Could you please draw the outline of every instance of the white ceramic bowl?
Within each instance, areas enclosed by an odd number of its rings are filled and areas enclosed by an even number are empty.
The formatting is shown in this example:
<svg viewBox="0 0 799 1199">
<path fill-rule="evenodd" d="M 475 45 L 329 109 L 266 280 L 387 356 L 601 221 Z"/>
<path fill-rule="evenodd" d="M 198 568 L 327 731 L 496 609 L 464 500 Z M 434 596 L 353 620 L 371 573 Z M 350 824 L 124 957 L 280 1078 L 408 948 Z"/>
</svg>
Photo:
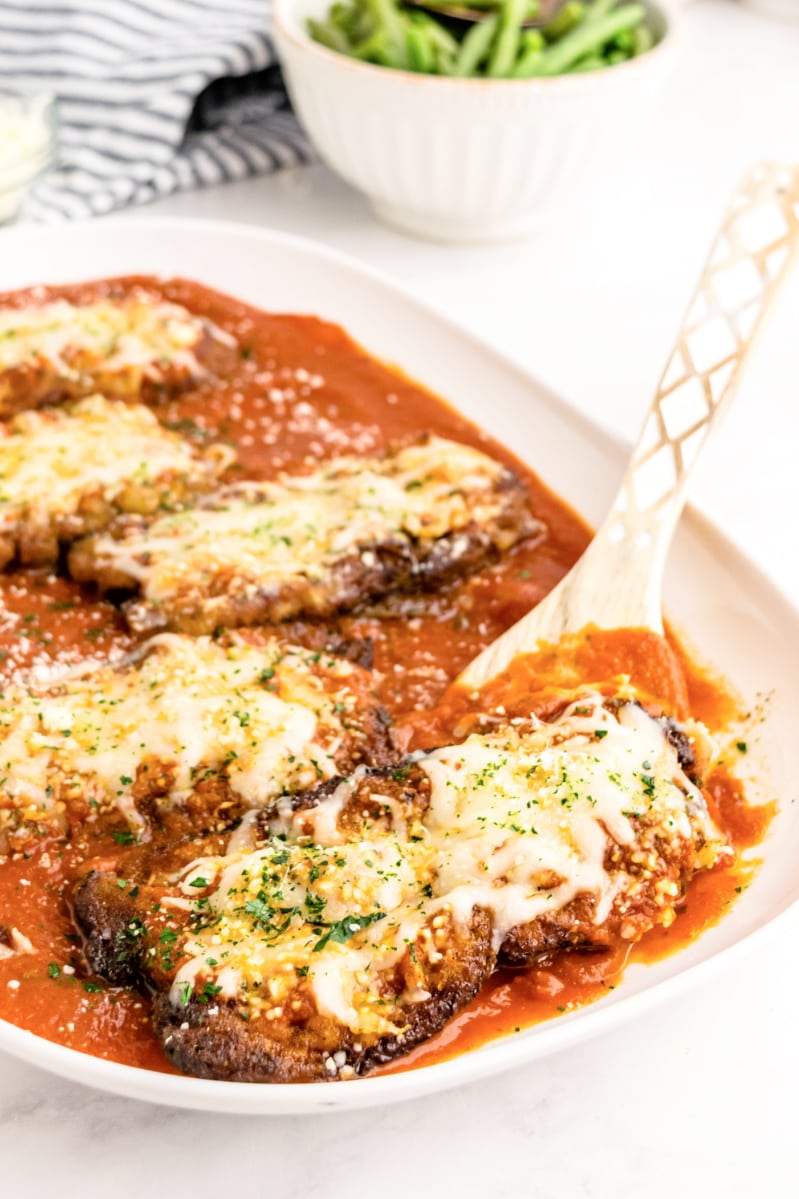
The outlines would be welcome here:
<svg viewBox="0 0 799 1199">
<path fill-rule="evenodd" d="M 672 0 L 646 1 L 652 23 L 660 38 L 658 45 L 640 58 L 597 72 L 527 80 L 474 80 L 427 76 L 364 64 L 315 43 L 306 32 L 307 17 L 320 17 L 328 11 L 331 0 L 275 0 L 274 33 L 294 107 L 325 163 L 367 195 L 379 217 L 407 232 L 436 240 L 462 242 L 508 239 L 528 233 L 562 213 L 600 171 L 608 150 L 632 143 L 665 79 L 677 37 Z"/>
</svg>

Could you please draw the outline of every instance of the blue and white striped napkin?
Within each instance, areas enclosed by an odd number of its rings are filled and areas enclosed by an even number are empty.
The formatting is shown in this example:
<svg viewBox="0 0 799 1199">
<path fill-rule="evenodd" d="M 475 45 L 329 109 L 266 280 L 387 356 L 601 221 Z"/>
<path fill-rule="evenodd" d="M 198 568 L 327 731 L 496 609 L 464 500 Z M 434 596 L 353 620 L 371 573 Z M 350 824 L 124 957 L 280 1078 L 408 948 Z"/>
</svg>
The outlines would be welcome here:
<svg viewBox="0 0 799 1199">
<path fill-rule="evenodd" d="M 97 215 L 190 188 L 242 178 L 313 160 L 313 154 L 290 111 L 268 29 L 270 0 L 0 0 L 0 87 L 52 91 L 59 101 L 60 126 L 56 168 L 36 186 L 23 211 L 28 219 L 49 221 Z"/>
</svg>

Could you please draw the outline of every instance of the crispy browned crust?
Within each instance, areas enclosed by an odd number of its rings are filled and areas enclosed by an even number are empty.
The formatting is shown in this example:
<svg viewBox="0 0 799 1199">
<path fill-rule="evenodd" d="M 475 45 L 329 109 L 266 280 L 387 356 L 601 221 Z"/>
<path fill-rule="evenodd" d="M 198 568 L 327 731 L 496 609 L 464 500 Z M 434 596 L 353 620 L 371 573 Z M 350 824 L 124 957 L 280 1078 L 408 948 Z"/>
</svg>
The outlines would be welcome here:
<svg viewBox="0 0 799 1199">
<path fill-rule="evenodd" d="M 169 1060 L 182 1071 L 199 1077 L 244 1082 L 311 1082 L 358 1076 L 405 1053 L 440 1030 L 453 1015 L 471 1001 L 493 969 L 495 956 L 491 948 L 491 921 L 487 913 L 476 910 L 467 930 L 453 929 L 440 962 L 423 964 L 423 984 L 431 997 L 391 1009 L 391 998 L 387 996 L 388 1011 L 402 1024 L 402 1032 L 365 1044 L 362 1036 L 317 1013 L 298 1011 L 294 1020 L 244 1020 L 234 1003 L 212 1007 L 194 998 L 185 1008 L 175 1009 L 166 994 L 159 995 L 154 1004 L 153 1024 Z"/>
<path fill-rule="evenodd" d="M 31 362 L 0 372 L 0 419 L 7 419 L 20 412 L 82 398 L 98 392 L 109 398 L 148 403 L 154 403 L 170 399 L 184 392 L 228 376 L 237 367 L 238 347 L 222 342 L 205 329 L 192 350 L 200 371 L 193 371 L 171 364 L 159 365 L 157 379 L 145 374 L 141 365 L 111 372 L 100 366 L 84 367 L 79 356 L 66 354 L 67 362 L 78 370 L 75 378 L 67 378 L 40 362 Z"/>
<path fill-rule="evenodd" d="M 338 818 L 337 824 L 342 833 L 349 837 L 354 837 L 364 830 L 389 832 L 393 826 L 395 811 L 402 811 L 408 821 L 421 820 L 428 808 L 430 796 L 430 780 L 417 763 L 409 759 L 390 765 L 371 766 L 359 773 L 351 793 Z M 302 827 L 302 812 L 310 813 L 334 794 L 346 777 L 342 774 L 307 791 L 295 793 L 291 798 L 292 811 L 298 815 L 298 832 L 311 834 L 312 829 Z M 267 811 L 263 817 L 265 831 L 269 816 Z"/>
<path fill-rule="evenodd" d="M 85 954 L 92 971 L 115 985 L 135 985 L 141 981 L 140 963 L 142 948 L 135 940 L 140 910 L 130 896 L 129 891 L 119 886 L 120 878 L 115 872 L 91 872 L 80 880 L 73 893 L 73 907 L 78 924 L 86 937 Z M 137 884 L 144 885 L 142 875 L 147 873 L 135 864 L 135 859 L 127 858 L 125 864 L 125 878 L 134 891 Z"/>
<path fill-rule="evenodd" d="M 146 967 L 148 957 L 155 958 L 155 985 L 167 983 L 167 973 L 163 968 L 163 957 L 148 952 L 158 944 L 158 937 L 168 919 L 173 926 L 187 920 L 185 913 L 162 910 L 159 902 L 167 889 L 163 881 L 166 873 L 179 870 L 199 854 L 222 852 L 225 838 L 218 834 L 196 836 L 191 834 L 189 823 L 182 814 L 172 814 L 163 825 L 156 828 L 151 840 L 126 850 L 117 870 L 91 870 L 78 880 L 73 892 L 73 906 L 78 925 L 86 936 L 84 951 L 91 970 L 116 985 L 141 985 L 149 978 Z"/>
<path fill-rule="evenodd" d="M 684 894 L 696 868 L 696 853 L 703 843 L 696 833 L 694 841 L 664 837 L 658 825 L 643 817 L 636 820 L 636 842 L 628 848 L 611 843 L 604 863 L 609 872 L 623 871 L 630 879 L 629 885 L 620 892 L 604 921 L 595 922 L 595 897 L 581 894 L 560 910 L 509 930 L 499 950 L 500 963 L 510 966 L 528 966 L 546 953 L 577 948 L 603 949 L 619 938 L 633 943 L 662 920 L 665 911 L 673 906 L 673 897 L 664 902 L 663 883 L 675 884 L 680 895 Z M 354 835 L 363 824 L 388 827 L 392 817 L 383 797 L 393 799 L 417 819 L 423 819 L 429 801 L 430 784 L 421 764 L 410 759 L 391 766 L 365 771 L 340 817 L 339 827 Z M 674 720 L 662 719 L 665 734 L 677 750 L 682 768 L 689 772 L 697 766 L 693 747 L 683 730 Z M 296 812 L 310 811 L 334 792 L 342 779 L 334 779 L 294 798 Z"/>
<path fill-rule="evenodd" d="M 510 471 L 504 471 L 497 489 L 503 503 L 497 516 L 485 525 L 472 524 L 435 540 L 398 537 L 384 543 L 370 543 L 338 560 L 327 578 L 315 582 L 303 575 L 276 583 L 266 583 L 230 572 L 220 572 L 205 590 L 190 585 L 174 602 L 157 605 L 136 597 L 123 602 L 122 609 L 130 627 L 138 633 L 167 629 L 197 635 L 209 633 L 220 627 L 240 627 L 281 622 L 303 617 L 326 618 L 392 592 L 428 591 L 482 569 L 523 539 L 543 536 L 544 526 L 530 514 L 527 492 L 520 480 Z M 93 536 L 74 544 L 69 555 L 69 571 L 78 581 L 96 583 L 103 591 L 136 588 L 135 580 L 99 554 Z M 107 531 L 117 540 L 146 529 L 147 519 L 135 517 L 116 520 Z"/>
<path fill-rule="evenodd" d="M 137 806 L 150 821 L 149 839 L 124 852 L 124 860 L 116 870 L 92 870 L 79 880 L 73 894 L 74 913 L 86 937 L 86 955 L 94 971 L 119 985 L 141 982 L 146 974 L 141 966 L 154 937 L 129 944 L 130 922 L 142 919 L 152 927 L 152 917 L 165 890 L 165 879 L 197 856 L 222 853 L 225 840 L 242 811 L 223 778 L 218 778 L 201 785 L 181 809 L 160 810 L 158 803 L 170 785 L 168 777 L 154 768 L 138 772 L 134 789 Z M 343 833 L 353 836 L 366 825 L 372 830 L 388 832 L 393 822 L 386 796 L 401 806 L 411 819 L 422 815 L 429 799 L 429 780 L 412 762 L 402 766 L 368 768 L 342 810 L 338 822 Z M 343 781 L 344 774 L 292 797 L 294 811 L 312 810 L 330 796 Z M 388 755 L 388 744 L 384 724 L 369 756 L 371 760 Z M 260 812 L 258 836 L 266 839 L 274 807 Z M 119 887 L 120 876 L 130 885 Z M 180 914 L 171 913 L 171 918 L 180 920 Z M 374 798 L 377 785 L 381 799 Z"/>
<path fill-rule="evenodd" d="M 170 844 L 140 846 L 129 854 L 116 872 L 93 871 L 77 885 L 73 899 L 77 920 L 86 938 L 86 955 L 92 970 L 117 985 L 135 985 L 156 993 L 152 1021 L 169 1060 L 181 1070 L 199 1077 L 252 1082 L 306 1082 L 358 1076 L 405 1053 L 434 1034 L 476 994 L 495 966 L 490 915 L 475 909 L 467 927 L 458 926 L 450 914 L 431 936 L 424 931 L 392 970 L 380 977 L 386 1013 L 397 1031 L 387 1035 L 357 1033 L 316 1009 L 308 984 L 299 984 L 292 1003 L 284 1005 L 279 1014 L 255 1015 L 236 1001 L 216 1002 L 194 995 L 185 1006 L 175 1005 L 169 993 L 179 959 L 164 961 L 162 931 L 168 920 L 171 929 L 188 922 L 188 916 L 162 902 L 171 889 L 168 878 L 200 854 L 219 852 L 219 838 L 199 840 L 185 838 Z M 410 763 L 398 768 L 367 770 L 339 817 L 339 828 L 352 837 L 366 825 L 374 833 L 392 827 L 386 797 L 402 806 L 410 820 L 425 809 L 429 787 L 425 776 Z M 322 802 L 340 780 L 334 780 L 310 793 L 309 804 Z M 404 996 L 418 993 L 421 998 L 409 1002 Z"/>
<path fill-rule="evenodd" d="M 600 923 L 595 922 L 595 899 L 588 895 L 580 895 L 559 911 L 511 929 L 500 946 L 499 959 L 504 964 L 517 967 L 531 965 L 542 955 L 553 951 L 577 948 L 601 949 L 620 939 L 631 944 L 664 920 L 664 916 L 672 911 L 675 901 L 673 894 L 664 899 L 663 884 L 675 884 L 679 898 L 684 894 L 696 868 L 696 843 L 679 838 L 667 839 L 648 822 L 646 817 L 636 821 L 636 843 L 628 848 L 612 843 L 604 861 L 607 871 L 623 871 L 630 880 L 617 896 L 606 918 Z"/>
<path fill-rule="evenodd" d="M 662 887 L 663 882 L 676 884 L 680 897 L 684 894 L 696 868 L 696 853 L 702 842 L 697 836 L 693 842 L 665 838 L 644 817 L 636 821 L 636 846 L 627 848 L 612 844 L 605 861 L 607 870 L 624 870 L 631 883 L 617 898 L 605 920 L 598 924 L 595 920 L 595 901 L 592 896 L 580 895 L 558 912 L 545 915 L 527 924 L 516 926 L 506 935 L 499 952 L 501 964 L 516 967 L 530 966 L 547 953 L 570 949 L 603 949 L 619 939 L 633 943 L 663 920 L 664 910 Z M 680 725 L 670 717 L 655 717 L 677 753 L 680 765 L 690 779 L 699 783 L 697 756 L 691 741 Z M 622 706 L 622 702 L 610 700 L 607 706 L 611 708 Z M 647 858 L 644 868 L 642 856 Z"/>
<path fill-rule="evenodd" d="M 136 942 L 134 966 L 128 956 L 133 905 L 127 888 L 120 888 L 114 876 L 93 876 L 76 894 L 76 911 L 88 939 L 88 951 L 93 967 L 114 981 L 137 981 L 158 991 L 153 1020 L 167 1056 L 181 1070 L 202 1077 L 243 1081 L 298 1082 L 357 1076 L 404 1053 L 433 1034 L 474 995 L 493 969 L 496 955 L 492 947 L 492 919 L 487 912 L 475 908 L 468 928 L 459 928 L 450 915 L 445 938 L 435 944 L 443 953 L 429 957 L 422 938 L 399 964 L 385 991 L 386 1013 L 400 1031 L 368 1040 L 321 1013 L 299 985 L 292 1002 L 274 1014 L 254 1013 L 236 1000 L 218 1002 L 193 993 L 185 1006 L 177 1005 L 169 997 L 171 979 L 157 965 L 157 931 L 151 927 Z M 701 838 L 669 837 L 652 817 L 643 816 L 635 820 L 636 841 L 630 845 L 609 844 L 605 864 L 607 871 L 627 876 L 606 917 L 597 923 L 594 895 L 580 894 L 562 909 L 510 930 L 499 950 L 499 963 L 519 967 L 547 961 L 550 954 L 568 950 L 603 949 L 620 941 L 634 942 L 673 909 L 676 892 L 683 892 L 694 871 Z M 391 766 L 362 770 L 351 782 L 352 790 L 338 817 L 338 827 L 349 841 L 364 833 L 390 833 L 401 810 L 412 839 L 429 806 L 430 782 L 421 760 L 409 758 Z M 293 835 L 313 836 L 313 811 L 336 791 L 343 779 L 337 778 L 293 798 Z M 160 896 L 153 867 L 157 861 L 160 879 L 176 866 L 151 857 L 136 901 L 141 912 L 153 912 Z M 693 749 L 679 726 L 667 729 L 687 768 L 693 761 Z M 411 980 L 406 971 L 428 996 L 417 1003 L 399 1003 Z M 255 838 L 269 836 L 266 813 Z M 197 851 L 195 847 L 185 853 L 187 862 Z"/>
<path fill-rule="evenodd" d="M 321 1014 L 302 987 L 277 1019 L 251 1018 L 250 1012 L 235 1001 L 217 1003 L 195 996 L 184 1006 L 175 1006 L 169 994 L 178 960 L 165 959 L 161 934 L 168 921 L 172 930 L 188 918 L 164 905 L 165 876 L 201 854 L 218 852 L 219 842 L 188 840 L 161 852 L 144 846 L 124 861 L 124 887 L 119 873 L 95 871 L 79 882 L 73 896 L 75 915 L 86 938 L 85 951 L 91 970 L 116 985 L 133 985 L 156 993 L 152 1019 L 167 1058 L 182 1071 L 204 1078 L 253 1082 L 308 1082 L 363 1075 L 379 1064 L 393 1060 L 436 1033 L 458 1011 L 474 997 L 495 966 L 489 914 L 475 909 L 468 927 L 458 927 L 452 920 L 436 944 L 439 950 L 428 957 L 430 942 L 421 937 L 384 981 L 385 1011 L 399 1031 L 370 1039 Z M 399 1000 L 410 984 L 428 994 L 414 1003 Z"/>
</svg>

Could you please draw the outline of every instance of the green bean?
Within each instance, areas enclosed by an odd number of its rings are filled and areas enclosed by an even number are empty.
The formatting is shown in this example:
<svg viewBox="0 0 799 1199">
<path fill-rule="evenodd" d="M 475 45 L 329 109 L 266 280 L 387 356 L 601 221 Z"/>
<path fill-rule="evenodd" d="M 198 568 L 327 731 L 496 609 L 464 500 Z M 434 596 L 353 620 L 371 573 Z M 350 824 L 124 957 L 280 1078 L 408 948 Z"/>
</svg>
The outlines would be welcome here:
<svg viewBox="0 0 799 1199">
<path fill-rule="evenodd" d="M 567 33 L 585 18 L 587 9 L 582 0 L 568 0 L 551 20 L 542 27 L 542 34 L 550 41 L 557 40 Z"/>
<path fill-rule="evenodd" d="M 591 21 L 597 21 L 609 13 L 616 7 L 618 0 L 593 0 L 588 9 L 586 16 L 586 20 Z"/>
<path fill-rule="evenodd" d="M 403 18 L 394 0 L 368 0 L 369 7 L 374 15 L 377 26 L 382 28 L 385 33 L 391 56 L 391 61 L 388 65 L 401 69 L 408 69 L 410 65 Z"/>
<path fill-rule="evenodd" d="M 524 78 L 529 77 L 535 73 L 535 68 L 546 45 L 545 39 L 541 31 L 537 29 L 525 30 L 522 36 L 519 56 L 511 73 L 512 78 Z"/>
<path fill-rule="evenodd" d="M 449 31 L 432 19 L 422 14 L 417 14 L 425 21 L 429 40 L 432 47 L 435 65 L 431 73 L 447 75 L 453 75 L 454 63 L 460 47 L 459 42 Z"/>
<path fill-rule="evenodd" d="M 635 31 L 635 44 L 634 53 L 636 56 L 644 53 L 652 48 L 654 44 L 654 36 L 651 30 L 644 24 L 640 24 Z"/>
<path fill-rule="evenodd" d="M 373 15 L 366 8 L 359 4 L 351 6 L 348 13 L 339 10 L 334 16 L 331 12 L 331 22 L 342 35 L 346 37 L 351 46 L 358 45 L 374 34 L 377 28 Z M 344 10 L 345 4 L 335 6 L 340 10 Z"/>
<path fill-rule="evenodd" d="M 409 20 L 406 25 L 405 36 L 406 52 L 410 69 L 418 73 L 431 73 L 436 65 L 435 52 L 425 29 L 421 26 Z"/>
<path fill-rule="evenodd" d="M 464 38 L 454 64 L 454 75 L 462 77 L 469 76 L 473 74 L 486 57 L 498 27 L 499 16 L 495 14 L 478 23 L 474 24 Z"/>
<path fill-rule="evenodd" d="M 309 19 L 305 25 L 313 39 L 333 51 L 382 66 L 431 75 L 520 79 L 602 69 L 625 61 L 650 49 L 657 39 L 647 21 L 644 5 L 634 0 L 568 0 L 548 23 L 537 29 L 525 28 L 525 22 L 540 11 L 541 0 L 427 0 L 431 9 L 438 9 L 442 15 L 406 7 L 406 0 L 334 0 L 324 20 Z M 445 23 L 446 13 L 456 2 L 487 14 L 470 25 Z"/>
<path fill-rule="evenodd" d="M 633 53 L 635 46 L 635 31 L 632 29 L 624 29 L 617 34 L 613 41 L 615 48 L 628 54 Z"/>
<path fill-rule="evenodd" d="M 431 41 L 436 48 L 454 57 L 458 52 L 460 44 L 450 31 L 432 18 L 422 13 L 416 13 L 415 17 L 419 23 L 423 22 Z"/>
<path fill-rule="evenodd" d="M 332 50 L 345 54 L 352 54 L 351 46 L 345 35 L 336 27 L 331 24 L 322 23 L 309 18 L 308 25 L 309 31 L 314 40 Z"/>
<path fill-rule="evenodd" d="M 337 22 L 339 26 L 348 36 L 351 42 L 358 42 L 363 40 L 375 31 L 376 26 L 374 14 L 365 0 L 357 0 L 349 5 L 345 0 L 341 0 L 334 7 L 337 12 Z"/>
<path fill-rule="evenodd" d="M 350 6 L 343 3 L 337 3 L 332 5 L 328 15 L 329 24 L 335 27 L 349 38 L 361 15 L 360 9 L 356 5 Z"/>
<path fill-rule="evenodd" d="M 519 46 L 522 20 L 527 0 L 504 0 L 499 15 L 498 33 L 488 60 L 486 71 L 487 76 L 493 78 L 507 77 L 510 73 L 517 57 Z"/>
<path fill-rule="evenodd" d="M 580 73 L 589 72 L 605 68 L 607 64 L 606 60 L 600 55 L 590 55 L 585 58 L 581 59 L 571 67 L 570 73 Z"/>
<path fill-rule="evenodd" d="M 544 51 L 538 73 L 545 76 L 550 76 L 566 72 L 578 61 L 594 51 L 599 49 L 624 29 L 635 27 L 645 17 L 645 9 L 639 4 L 626 5 L 596 21 L 587 20 L 575 28 L 560 41 L 551 45 Z"/>
<path fill-rule="evenodd" d="M 386 35 L 385 30 L 378 28 L 368 38 L 354 46 L 351 51 L 351 55 L 359 60 L 393 68 L 397 65 L 392 47 Z"/>
</svg>

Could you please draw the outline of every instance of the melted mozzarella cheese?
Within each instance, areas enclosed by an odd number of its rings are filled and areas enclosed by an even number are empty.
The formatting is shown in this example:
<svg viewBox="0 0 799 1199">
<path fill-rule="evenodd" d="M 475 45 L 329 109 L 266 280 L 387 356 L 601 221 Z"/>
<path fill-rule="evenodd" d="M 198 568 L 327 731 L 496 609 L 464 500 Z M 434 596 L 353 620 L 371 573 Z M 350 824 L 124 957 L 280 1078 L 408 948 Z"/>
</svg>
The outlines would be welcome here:
<svg viewBox="0 0 799 1199">
<path fill-rule="evenodd" d="M 318 676 L 315 654 L 271 642 L 262 648 L 235 641 L 225 648 L 211 639 L 164 634 L 151 640 L 139 664 L 119 670 L 106 666 L 43 691 L 9 686 L 0 698 L 0 808 L 9 808 L 29 820 L 55 813 L 67 790 L 76 783 L 83 795 L 103 804 L 114 803 L 135 823 L 138 819 L 132 792 L 138 769 L 154 759 L 173 773 L 167 789 L 172 802 L 180 803 L 202 779 L 220 773 L 248 807 L 266 806 L 284 791 L 303 790 L 335 774 L 335 755 L 345 734 L 344 724 L 357 702 L 347 683 L 354 669 L 347 661 L 325 661 L 331 685 L 327 690 Z"/>
<path fill-rule="evenodd" d="M 195 987 L 202 993 L 202 980 L 212 976 L 222 998 L 236 998 L 260 1006 L 258 993 L 266 979 L 265 999 L 277 1007 L 302 978 L 309 978 L 318 1011 L 355 1030 L 379 1034 L 393 1030 L 379 992 L 379 974 L 394 967 L 416 937 L 423 919 L 429 858 L 425 846 L 384 836 L 349 842 L 333 849 L 309 843 L 287 844 L 277 838 L 255 852 L 233 853 L 226 857 L 197 859 L 181 876 L 179 888 L 186 897 L 197 897 L 199 887 L 210 887 L 207 898 L 193 903 L 209 919 L 205 927 L 188 938 L 181 951 L 189 956 L 175 976 L 170 995 L 176 1007 L 186 1003 Z"/>
<path fill-rule="evenodd" d="M 181 890 L 189 910 L 212 911 L 210 922 L 185 945 L 189 958 L 176 977 L 171 996 L 179 1007 L 204 978 L 224 975 L 224 997 L 249 1002 L 253 994 L 278 1007 L 300 977 L 310 977 L 317 1010 L 356 1031 L 388 1031 L 387 1016 L 380 1017 L 380 971 L 392 968 L 444 912 L 466 927 L 477 907 L 491 913 L 495 949 L 513 927 L 562 909 L 579 894 L 594 898 L 593 921 L 605 922 L 616 896 L 634 890 L 658 864 L 641 830 L 647 827 L 670 846 L 700 847 L 695 867 L 709 866 L 729 851 L 708 815 L 701 793 L 685 774 L 661 724 L 632 703 L 609 712 L 599 695 L 588 695 L 548 725 L 535 721 L 414 757 L 431 782 L 430 804 L 421 826 L 407 839 L 401 819 L 389 834 L 367 833 L 362 841 L 344 839 L 337 820 L 362 773 L 344 781 L 314 812 L 284 813 L 274 827 L 281 833 L 264 848 L 196 862 L 182 876 Z M 312 916 L 326 923 L 383 913 L 370 927 L 322 944 Z M 680 891 L 672 878 L 656 876 L 666 914 Z M 610 866 L 608 851 L 619 846 L 635 863 L 635 878 L 626 873 L 623 857 Z M 198 878 L 211 889 L 201 909 L 195 897 Z"/>
<path fill-rule="evenodd" d="M 684 773 L 662 727 L 635 704 L 623 705 L 616 715 L 606 709 L 598 696 L 573 705 L 559 720 L 528 731 L 469 737 L 462 745 L 432 751 L 420 763 L 432 782 L 432 793 L 426 824 L 437 859 L 436 893 L 465 920 L 476 906 L 491 911 L 497 948 L 512 928 L 563 908 L 579 894 L 595 897 L 594 922 L 604 922 L 617 895 L 629 881 L 623 870 L 607 868 L 606 857 L 611 844 L 635 850 L 640 820 L 651 822 L 670 843 L 694 841 L 689 809 L 704 814 L 704 838 L 723 853 L 722 839 L 707 817 L 702 795 Z"/>
<path fill-rule="evenodd" d="M 233 339 L 211 323 L 195 316 L 180 305 L 155 300 L 142 293 L 120 303 L 106 300 L 76 306 L 65 300 L 19 309 L 10 309 L 0 313 L 0 371 L 28 365 L 53 370 L 64 380 L 77 380 L 85 372 L 100 368 L 105 376 L 139 367 L 147 377 L 157 380 L 162 377 L 164 368 L 174 366 L 194 374 L 203 375 L 193 351 L 205 333 L 232 346 Z"/>
<path fill-rule="evenodd" d="M 190 444 L 176 434 L 162 427 L 148 407 L 111 401 L 97 394 L 66 408 L 22 413 L 9 422 L 0 438 L 0 520 L 12 520 L 28 507 L 57 516 L 74 514 L 86 492 L 98 490 L 111 497 L 126 485 L 152 486 L 165 476 L 201 478 L 220 469 L 228 454 L 222 454 L 212 468 L 213 457 L 201 461 Z"/>
<path fill-rule="evenodd" d="M 215 574 L 234 572 L 243 577 L 284 579 L 301 573 L 314 580 L 323 579 L 335 562 L 363 547 L 411 538 L 434 539 L 492 518 L 502 505 L 496 489 L 504 470 L 499 463 L 471 448 L 438 437 L 375 460 L 341 458 L 306 476 L 284 476 L 277 482 L 231 487 L 214 498 L 214 504 L 160 517 L 145 530 L 117 541 L 107 535 L 96 539 L 95 554 L 139 581 L 148 600 L 163 601 L 185 588 L 203 587 Z"/>
</svg>

